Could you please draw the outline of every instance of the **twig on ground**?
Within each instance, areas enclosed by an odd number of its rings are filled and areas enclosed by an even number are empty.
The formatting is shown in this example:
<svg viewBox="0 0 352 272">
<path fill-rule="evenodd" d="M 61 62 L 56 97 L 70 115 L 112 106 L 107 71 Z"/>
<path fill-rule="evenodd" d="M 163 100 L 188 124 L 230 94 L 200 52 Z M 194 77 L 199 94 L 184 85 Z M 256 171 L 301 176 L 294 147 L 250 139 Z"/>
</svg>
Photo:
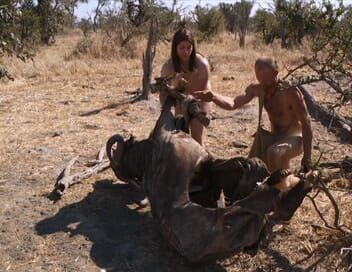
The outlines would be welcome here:
<svg viewBox="0 0 352 272">
<path fill-rule="evenodd" d="M 317 191 L 314 196 L 311 196 L 307 195 L 308 199 L 310 199 L 312 203 L 314 208 L 323 222 L 324 222 L 324 227 L 321 228 L 327 228 L 331 230 L 337 230 L 343 233 L 350 232 L 349 228 L 344 225 L 340 225 L 340 210 L 337 203 L 335 199 L 326 185 L 322 182 L 320 178 L 318 177 L 313 187 L 317 189 Z M 319 194 L 320 192 L 324 192 L 330 201 L 334 209 L 334 220 L 333 225 L 329 224 L 318 207 L 315 201 L 315 199 Z M 347 229 L 345 231 L 343 227 Z"/>
<path fill-rule="evenodd" d="M 71 170 L 73 166 L 78 159 L 78 156 L 71 159 L 66 165 L 58 177 L 53 190 L 50 196 L 53 200 L 59 200 L 67 188 L 83 180 L 92 176 L 97 173 L 102 172 L 109 168 L 110 168 L 110 162 L 108 159 L 104 159 L 105 152 L 105 148 L 102 147 L 99 151 L 97 156 L 97 160 L 89 165 L 93 165 L 81 172 L 71 175 Z"/>
</svg>

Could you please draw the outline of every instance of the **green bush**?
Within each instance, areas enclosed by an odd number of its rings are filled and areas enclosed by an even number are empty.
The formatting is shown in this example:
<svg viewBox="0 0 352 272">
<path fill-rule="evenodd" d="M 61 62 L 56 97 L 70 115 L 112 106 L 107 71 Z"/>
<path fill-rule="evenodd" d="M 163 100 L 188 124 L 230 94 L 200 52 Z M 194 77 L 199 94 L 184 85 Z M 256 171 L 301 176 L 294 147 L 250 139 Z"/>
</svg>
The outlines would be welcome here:
<svg viewBox="0 0 352 272">
<path fill-rule="evenodd" d="M 195 19 L 199 33 L 199 40 L 201 41 L 205 40 L 210 39 L 220 32 L 220 31 L 224 24 L 224 21 L 223 16 L 221 12 L 218 8 L 212 7 L 213 8 L 206 7 L 202 7 L 198 5 L 197 5 L 194 12 Z"/>
</svg>

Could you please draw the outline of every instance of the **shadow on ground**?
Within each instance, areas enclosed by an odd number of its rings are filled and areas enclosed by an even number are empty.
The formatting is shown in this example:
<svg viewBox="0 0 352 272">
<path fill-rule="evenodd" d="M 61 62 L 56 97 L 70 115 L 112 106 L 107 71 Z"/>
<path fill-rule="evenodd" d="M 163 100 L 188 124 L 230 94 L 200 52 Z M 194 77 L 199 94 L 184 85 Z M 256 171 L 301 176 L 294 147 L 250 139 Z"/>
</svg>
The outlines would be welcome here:
<svg viewBox="0 0 352 272">
<path fill-rule="evenodd" d="M 94 190 L 88 194 L 85 198 L 80 201 L 61 208 L 57 214 L 41 221 L 36 226 L 36 230 L 38 234 L 43 236 L 61 232 L 69 233 L 73 236 L 78 234 L 84 236 L 92 242 L 90 256 L 97 266 L 106 269 L 106 271 L 225 271 L 221 266 L 214 262 L 211 263 L 192 265 L 186 262 L 185 259 L 172 250 L 162 238 L 149 212 L 141 212 L 131 209 L 127 205 L 133 203 L 138 196 L 128 185 L 122 184 L 112 184 L 110 180 L 100 180 L 94 186 Z M 64 243 L 70 243 L 70 238 L 63 238 L 68 240 Z"/>
</svg>

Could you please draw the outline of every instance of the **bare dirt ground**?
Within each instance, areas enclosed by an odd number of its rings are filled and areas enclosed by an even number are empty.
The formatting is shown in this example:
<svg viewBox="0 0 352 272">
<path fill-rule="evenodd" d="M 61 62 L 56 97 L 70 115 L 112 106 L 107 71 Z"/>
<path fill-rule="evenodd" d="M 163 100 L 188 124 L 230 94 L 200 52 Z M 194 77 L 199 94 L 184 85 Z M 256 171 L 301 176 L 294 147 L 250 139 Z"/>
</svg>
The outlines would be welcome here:
<svg viewBox="0 0 352 272">
<path fill-rule="evenodd" d="M 106 58 L 93 58 L 89 56 L 71 57 L 76 44 L 82 38 L 77 30 L 57 38 L 57 43 L 51 47 L 41 49 L 35 60 L 35 65 L 28 63 L 24 65 L 13 59 L 9 67 L 18 78 L 13 82 L 0 82 L 0 208 L 0 271 L 98 271 L 102 269 L 109 271 L 312 271 L 348 271 L 351 259 L 342 261 L 341 248 L 352 246 L 352 236 L 311 226 L 323 224 L 307 198 L 289 223 L 276 225 L 273 233 L 255 257 L 239 254 L 226 259 L 194 265 L 188 263 L 171 249 L 161 237 L 152 219 L 149 208 L 138 209 L 134 201 L 137 196 L 130 187 L 118 181 L 110 169 L 70 188 L 59 202 L 53 204 L 47 197 L 52 189 L 58 174 L 68 160 L 79 154 L 81 163 L 94 158 L 96 152 L 112 134 L 134 135 L 141 138 L 147 137 L 155 122 L 160 111 L 157 97 L 133 104 L 126 103 L 115 109 L 105 110 L 95 115 L 81 117 L 80 113 L 101 107 L 131 97 L 126 91 L 132 91 L 141 86 L 141 58 L 128 58 L 106 54 Z M 211 58 L 215 69 L 211 75 L 212 88 L 222 93 L 234 96 L 243 91 L 246 85 L 255 80 L 252 69 L 255 58 L 262 54 L 273 55 L 278 58 L 281 67 L 294 65 L 302 52 L 288 52 L 275 47 L 265 47 L 250 41 L 247 49 L 241 51 L 232 37 L 222 36 L 216 41 L 200 45 L 200 51 Z M 214 107 L 216 114 L 232 118 L 214 120 L 207 131 L 206 146 L 211 152 L 220 157 L 246 156 L 248 149 L 236 149 L 233 144 L 234 139 L 250 144 L 257 122 L 257 103 L 253 103 L 235 112 L 226 112 Z M 343 143 L 325 128 L 313 120 L 314 144 L 314 157 L 318 156 L 318 146 L 324 151 L 323 160 L 336 160 L 352 154 L 352 145 Z M 343 223 L 352 228 L 351 201 L 351 190 L 332 191 L 341 208 Z M 323 104 L 335 95 L 322 84 L 311 87 L 313 95 Z M 154 71 L 156 75 L 169 54 L 169 45 L 159 44 Z M 317 203 L 331 223 L 333 213 L 328 198 L 321 196 Z M 135 49 L 136 56 L 140 56 L 146 41 L 137 41 Z M 341 110 L 342 114 L 352 117 L 352 110 L 346 107 Z M 223 76 L 233 76 L 235 80 L 223 80 Z"/>
</svg>

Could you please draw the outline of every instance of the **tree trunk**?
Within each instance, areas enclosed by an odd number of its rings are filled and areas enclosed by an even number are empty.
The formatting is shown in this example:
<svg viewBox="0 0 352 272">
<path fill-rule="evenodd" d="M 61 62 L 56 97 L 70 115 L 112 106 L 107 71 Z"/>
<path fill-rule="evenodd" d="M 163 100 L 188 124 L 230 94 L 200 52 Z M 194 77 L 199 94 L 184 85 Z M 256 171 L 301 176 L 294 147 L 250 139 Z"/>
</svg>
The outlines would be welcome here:
<svg viewBox="0 0 352 272">
<path fill-rule="evenodd" d="M 38 7 L 40 19 L 40 30 L 41 40 L 43 43 L 48 45 L 49 43 L 51 34 L 50 33 L 50 29 L 49 18 L 51 14 L 51 8 L 50 1 L 48 0 L 38 0 Z"/>
<path fill-rule="evenodd" d="M 69 9 L 68 7 L 68 12 L 70 17 L 70 21 L 69 23 L 72 28 L 74 26 L 75 18 L 74 11 L 75 13 L 75 7 L 73 4 Z"/>
<path fill-rule="evenodd" d="M 286 38 L 285 23 L 283 18 L 280 18 L 280 32 L 281 44 L 281 48 L 287 48 Z"/>
<path fill-rule="evenodd" d="M 158 40 L 158 23 L 156 17 L 153 17 L 151 20 L 150 25 L 148 41 L 146 51 L 144 55 L 143 53 L 143 86 L 141 98 L 142 99 L 148 100 L 149 99 L 150 91 L 150 86 L 152 77 L 152 73 L 153 67 L 152 68 L 154 57 L 155 57 L 157 38 Z"/>
<path fill-rule="evenodd" d="M 240 48 L 244 48 L 245 46 L 245 31 L 241 31 L 240 29 L 239 36 L 239 44 Z"/>
<path fill-rule="evenodd" d="M 96 32 L 98 27 L 98 21 L 99 17 L 101 14 L 101 10 L 105 5 L 106 4 L 106 0 L 98 0 L 98 2 L 97 6 L 95 10 L 95 14 L 93 20 L 93 31 Z"/>
</svg>

